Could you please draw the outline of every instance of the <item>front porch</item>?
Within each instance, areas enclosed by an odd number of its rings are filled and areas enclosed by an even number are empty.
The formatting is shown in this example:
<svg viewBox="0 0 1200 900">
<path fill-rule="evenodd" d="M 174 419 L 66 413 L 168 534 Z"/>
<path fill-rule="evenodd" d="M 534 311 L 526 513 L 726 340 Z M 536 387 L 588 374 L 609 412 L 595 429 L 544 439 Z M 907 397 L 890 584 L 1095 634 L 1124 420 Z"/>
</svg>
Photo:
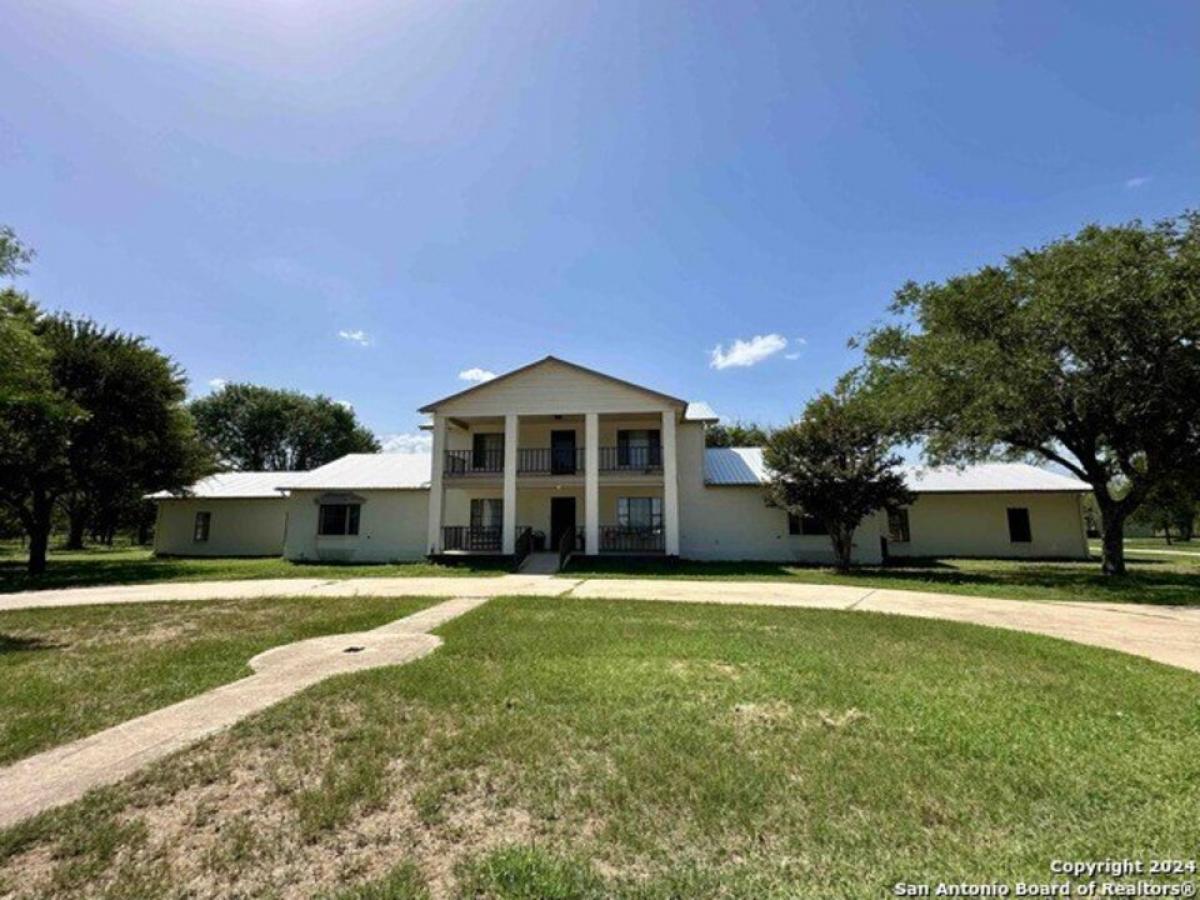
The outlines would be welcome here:
<svg viewBox="0 0 1200 900">
<path fill-rule="evenodd" d="M 478 484 L 445 488 L 445 523 L 440 530 L 442 554 L 510 555 L 549 550 L 564 556 L 571 554 L 666 555 L 669 529 L 664 518 L 663 488 L 659 485 L 630 482 L 622 485 L 603 485 L 597 493 L 597 526 L 594 541 L 588 541 L 586 492 L 581 485 L 519 486 L 516 492 L 514 542 L 512 550 L 504 548 L 504 488 Z"/>
</svg>

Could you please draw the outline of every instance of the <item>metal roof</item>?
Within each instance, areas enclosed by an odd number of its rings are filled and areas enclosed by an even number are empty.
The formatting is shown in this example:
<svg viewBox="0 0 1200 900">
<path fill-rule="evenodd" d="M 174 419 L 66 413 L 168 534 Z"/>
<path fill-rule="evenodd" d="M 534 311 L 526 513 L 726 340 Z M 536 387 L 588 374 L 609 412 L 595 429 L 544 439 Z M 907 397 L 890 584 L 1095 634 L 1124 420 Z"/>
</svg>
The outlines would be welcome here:
<svg viewBox="0 0 1200 900">
<path fill-rule="evenodd" d="M 201 480 L 183 491 L 161 491 L 147 495 L 147 499 L 231 499 L 276 498 L 283 496 L 277 487 L 280 483 L 305 474 L 285 471 L 255 472 L 227 472 L 215 474 Z"/>
<path fill-rule="evenodd" d="M 688 403 L 684 415 L 684 421 L 719 422 L 719 417 L 707 403 L 698 401 Z"/>
<path fill-rule="evenodd" d="M 429 489 L 431 480 L 432 454 L 379 453 L 375 454 L 350 454 L 309 472 L 295 473 L 291 479 L 276 482 L 280 488 L 311 490 Z"/>
<path fill-rule="evenodd" d="M 984 463 L 965 467 L 945 466 L 928 467 L 918 466 L 901 467 L 909 490 L 919 493 L 992 492 L 1065 492 L 1078 493 L 1091 491 L 1090 485 L 1075 478 L 1025 463 Z M 705 483 L 716 486 L 762 485 L 768 480 L 769 474 L 762 457 L 762 448 L 708 448 L 705 452 Z"/>
</svg>

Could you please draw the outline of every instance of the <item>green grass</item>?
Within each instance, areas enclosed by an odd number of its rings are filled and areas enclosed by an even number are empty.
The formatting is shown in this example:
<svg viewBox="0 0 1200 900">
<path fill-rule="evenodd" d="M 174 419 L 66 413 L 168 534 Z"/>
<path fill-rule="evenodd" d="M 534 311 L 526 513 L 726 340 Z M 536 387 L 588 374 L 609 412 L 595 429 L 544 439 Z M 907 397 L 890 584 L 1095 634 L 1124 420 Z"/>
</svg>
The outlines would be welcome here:
<svg viewBox="0 0 1200 900">
<path fill-rule="evenodd" d="M 321 635 L 366 630 L 408 614 L 435 602 L 425 599 L 271 598 L 25 610 L 0 613 L 0 763 L 5 763 L 135 717 L 251 673 L 247 661 L 266 648 Z"/>
<path fill-rule="evenodd" d="M 1126 553 L 1134 553 L 1138 550 L 1148 549 L 1200 554 L 1200 540 L 1182 541 L 1175 539 L 1169 545 L 1163 537 L 1150 537 L 1148 538 L 1128 538 L 1124 541 Z M 1100 542 L 1092 540 L 1090 544 L 1092 551 L 1098 554 L 1101 549 Z"/>
<path fill-rule="evenodd" d="M 883 566 L 861 566 L 846 575 L 828 567 L 768 562 L 715 562 L 648 560 L 640 561 L 573 558 L 564 576 L 569 577 L 711 579 L 718 580 L 761 580 L 844 585 L 1060 602 L 1079 601 L 1173 605 L 1200 604 L 1200 558 L 1155 556 L 1128 559 L 1128 573 L 1121 577 L 1108 577 L 1101 574 L 1098 557 L 1088 562 L 1030 561 L 952 558 L 896 561 Z"/>
<path fill-rule="evenodd" d="M 507 570 L 492 564 L 449 566 L 420 562 L 371 564 L 335 564 L 299 563 L 277 558 L 202 558 L 156 557 L 146 548 L 91 548 L 81 551 L 54 551 L 49 555 L 47 571 L 41 576 L 29 576 L 25 569 L 26 553 L 14 542 L 0 543 L 0 593 L 31 590 L 158 582 L 283 578 L 328 578 L 487 575 L 498 575 Z"/>
<path fill-rule="evenodd" d="M 346 896 L 581 897 L 880 897 L 896 880 L 1046 880 L 1051 859 L 1193 858 L 1200 838 L 1200 676 L 1132 657 L 1016 632 L 869 613 L 503 597 L 442 627 L 443 648 L 413 664 L 332 679 L 124 783 L 0 834 L 0 882 L 33 893 L 98 894 L 115 887 L 225 895 L 353 893 Z"/>
</svg>

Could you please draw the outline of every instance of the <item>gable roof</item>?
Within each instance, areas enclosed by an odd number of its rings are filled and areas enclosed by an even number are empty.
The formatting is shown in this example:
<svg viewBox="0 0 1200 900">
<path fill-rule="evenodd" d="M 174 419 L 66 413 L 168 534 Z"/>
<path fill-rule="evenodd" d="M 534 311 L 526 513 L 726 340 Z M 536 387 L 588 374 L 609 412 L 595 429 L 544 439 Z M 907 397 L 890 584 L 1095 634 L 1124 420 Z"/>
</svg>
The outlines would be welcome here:
<svg viewBox="0 0 1200 900">
<path fill-rule="evenodd" d="M 699 401 L 688 402 L 684 417 L 684 421 L 696 421 L 708 423 L 716 423 L 720 421 L 719 417 L 713 409 L 707 403 Z"/>
<path fill-rule="evenodd" d="M 911 466 L 901 468 L 908 488 L 917 493 L 1015 492 L 1058 492 L 1083 493 L 1091 490 L 1090 485 L 1075 478 L 1025 463 L 984 463 L 966 467 L 944 466 L 929 467 Z M 753 486 L 765 484 L 769 479 L 769 472 L 763 460 L 762 447 L 742 448 L 706 448 L 704 460 L 705 484 L 717 486 Z"/>
<path fill-rule="evenodd" d="M 161 491 L 146 495 L 146 499 L 162 500 L 179 499 L 234 499 L 279 498 L 284 496 L 276 486 L 283 482 L 304 474 L 284 471 L 229 472 L 217 473 L 200 480 L 183 491 Z"/>
<path fill-rule="evenodd" d="M 357 490 L 382 489 L 427 490 L 430 486 L 432 466 L 432 454 L 380 453 L 349 454 L 309 472 L 293 473 L 293 478 L 276 482 L 281 488 L 304 490 Z"/>
<path fill-rule="evenodd" d="M 687 401 L 615 377 L 553 356 L 549 355 L 534 362 L 502 374 L 497 377 L 442 398 L 422 407 L 418 411 L 422 413 L 433 413 L 437 407 L 475 392 L 480 391 L 533 370 L 549 363 L 559 364 L 588 375 L 665 400 L 673 404 L 686 407 Z"/>
</svg>

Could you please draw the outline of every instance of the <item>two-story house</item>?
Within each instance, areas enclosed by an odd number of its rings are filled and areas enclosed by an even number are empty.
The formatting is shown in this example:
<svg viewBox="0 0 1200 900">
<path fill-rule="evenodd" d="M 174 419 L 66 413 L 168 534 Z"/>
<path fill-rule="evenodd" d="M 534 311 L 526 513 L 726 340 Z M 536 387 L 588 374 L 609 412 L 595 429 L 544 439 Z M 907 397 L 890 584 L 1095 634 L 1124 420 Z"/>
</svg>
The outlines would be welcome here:
<svg viewBox="0 0 1200 900">
<path fill-rule="evenodd" d="M 273 480 L 279 497 L 262 497 L 263 473 L 215 476 L 183 497 L 160 496 L 159 553 L 226 554 L 241 540 L 252 553 L 270 545 L 290 559 L 364 561 L 489 555 L 521 558 L 538 549 L 560 554 L 647 555 L 707 559 L 829 562 L 833 548 L 818 521 L 767 506 L 762 488 L 768 478 L 760 448 L 705 448 L 705 429 L 718 420 L 710 408 L 552 357 L 548 357 L 424 406 L 432 439 L 431 454 L 354 454 L 307 473 L 281 474 Z M 887 556 L 1087 557 L 1081 504 L 1089 486 L 1072 478 L 1029 465 L 993 463 L 965 468 L 908 469 L 905 474 L 918 499 L 906 509 L 882 510 L 864 521 L 856 533 L 854 556 L 859 562 L 877 562 Z M 251 506 L 257 522 L 281 521 L 280 533 L 247 539 Z M 239 478 L 256 494 L 238 498 Z"/>
</svg>

